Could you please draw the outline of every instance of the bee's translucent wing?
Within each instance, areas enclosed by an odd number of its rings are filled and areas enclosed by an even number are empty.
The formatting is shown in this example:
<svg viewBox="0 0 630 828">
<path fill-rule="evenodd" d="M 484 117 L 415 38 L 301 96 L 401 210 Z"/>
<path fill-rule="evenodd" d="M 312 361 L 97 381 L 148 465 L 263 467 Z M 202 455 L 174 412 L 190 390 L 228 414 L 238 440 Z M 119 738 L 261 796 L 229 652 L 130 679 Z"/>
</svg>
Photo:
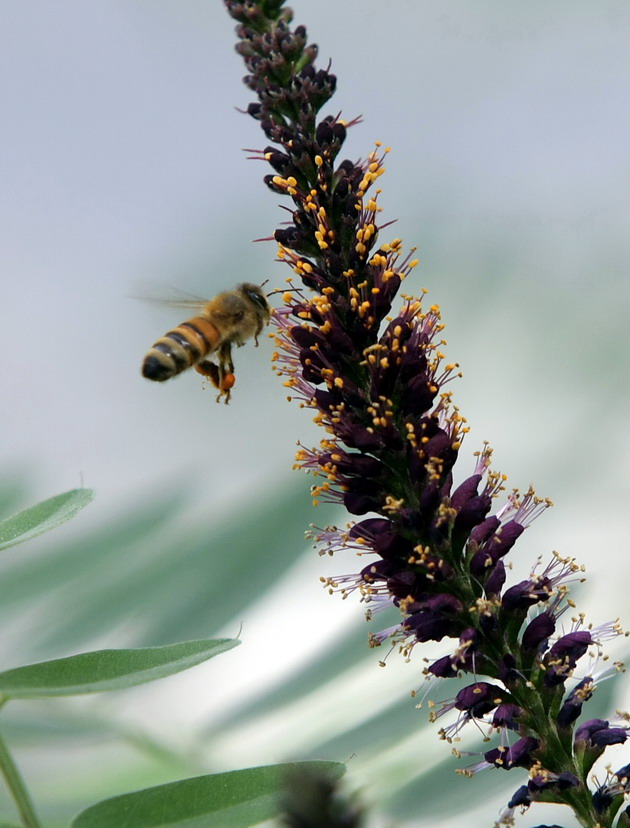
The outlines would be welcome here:
<svg viewBox="0 0 630 828">
<path fill-rule="evenodd" d="M 129 298 L 147 303 L 164 307 L 177 308 L 195 311 L 204 307 L 210 300 L 193 295 L 173 286 L 159 284 L 141 281 L 134 283 L 134 293 L 130 294 Z"/>
</svg>

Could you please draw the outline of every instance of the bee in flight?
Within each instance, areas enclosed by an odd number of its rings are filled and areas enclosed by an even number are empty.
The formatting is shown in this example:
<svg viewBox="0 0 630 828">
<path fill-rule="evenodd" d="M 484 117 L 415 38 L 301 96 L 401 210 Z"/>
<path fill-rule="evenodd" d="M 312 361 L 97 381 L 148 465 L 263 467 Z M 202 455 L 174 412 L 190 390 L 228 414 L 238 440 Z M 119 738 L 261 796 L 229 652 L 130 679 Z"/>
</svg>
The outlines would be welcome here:
<svg viewBox="0 0 630 828">
<path fill-rule="evenodd" d="M 210 301 L 186 302 L 187 306 L 197 307 L 198 313 L 157 340 L 145 356 L 142 367 L 142 373 L 145 378 L 159 382 L 167 380 L 192 366 L 200 373 L 209 379 L 219 391 L 217 401 L 224 397 L 225 404 L 229 402 L 231 389 L 235 381 L 231 351 L 232 345 L 241 346 L 253 336 L 258 346 L 258 337 L 264 325 L 269 322 L 271 311 L 261 286 L 243 282 L 234 290 L 222 292 Z M 216 354 L 216 362 L 205 357 Z"/>
</svg>

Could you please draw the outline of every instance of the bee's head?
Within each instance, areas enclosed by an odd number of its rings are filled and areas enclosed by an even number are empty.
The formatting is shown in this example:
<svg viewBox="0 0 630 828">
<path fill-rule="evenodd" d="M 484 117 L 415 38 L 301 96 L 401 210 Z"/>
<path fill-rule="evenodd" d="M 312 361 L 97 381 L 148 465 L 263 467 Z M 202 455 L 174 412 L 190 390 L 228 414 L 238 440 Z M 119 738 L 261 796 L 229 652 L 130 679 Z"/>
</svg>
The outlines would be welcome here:
<svg viewBox="0 0 630 828">
<path fill-rule="evenodd" d="M 270 317 L 270 308 L 261 286 L 250 283 L 244 283 L 239 286 L 240 289 L 251 302 L 259 315 L 268 321 Z"/>
</svg>

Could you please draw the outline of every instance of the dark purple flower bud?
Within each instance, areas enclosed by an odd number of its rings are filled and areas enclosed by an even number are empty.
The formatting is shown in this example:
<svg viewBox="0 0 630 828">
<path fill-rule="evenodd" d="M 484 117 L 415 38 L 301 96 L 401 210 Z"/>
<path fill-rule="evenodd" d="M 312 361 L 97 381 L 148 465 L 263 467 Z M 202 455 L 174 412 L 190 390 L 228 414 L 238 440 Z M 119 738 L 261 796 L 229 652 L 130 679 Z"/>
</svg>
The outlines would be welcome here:
<svg viewBox="0 0 630 828">
<path fill-rule="evenodd" d="M 454 636 L 460 623 L 459 616 L 463 609 L 461 602 L 453 596 L 441 594 L 422 601 L 419 609 L 412 608 L 411 614 L 405 618 L 404 628 L 415 634 L 417 641 L 440 640 L 445 636 Z"/>
<path fill-rule="evenodd" d="M 591 633 L 586 630 L 572 632 L 557 640 L 544 658 L 547 668 L 544 680 L 545 685 L 549 687 L 555 686 L 564 682 L 575 668 L 578 659 L 584 655 L 589 647 L 593 642 Z"/>
<path fill-rule="evenodd" d="M 338 177 L 337 182 L 335 186 L 333 196 L 338 200 L 345 200 L 350 190 L 350 181 L 344 174 Z"/>
<path fill-rule="evenodd" d="M 434 384 L 430 383 L 425 373 L 418 372 L 404 383 L 403 392 L 402 404 L 405 410 L 411 414 L 417 416 L 424 414 L 431 408 L 438 392 Z"/>
<path fill-rule="evenodd" d="M 593 734 L 591 738 L 591 742 L 594 747 L 607 747 L 616 744 L 623 744 L 627 738 L 627 731 L 623 728 L 609 728 L 600 730 Z"/>
<path fill-rule="evenodd" d="M 469 537 L 469 543 L 480 544 L 484 542 L 498 529 L 501 524 L 499 518 L 493 515 L 492 515 L 476 526 L 472 530 Z"/>
<path fill-rule="evenodd" d="M 594 683 L 592 677 L 588 676 L 583 679 L 567 696 L 558 714 L 557 721 L 560 728 L 568 728 L 581 714 L 583 703 L 591 698 L 594 687 Z"/>
<path fill-rule="evenodd" d="M 492 504 L 491 499 L 487 494 L 482 494 L 470 498 L 462 507 L 458 513 L 454 523 L 454 532 L 461 533 L 469 531 L 483 522 Z"/>
<path fill-rule="evenodd" d="M 539 602 L 548 600 L 551 592 L 551 586 L 548 578 L 537 578 L 535 579 L 527 579 L 511 587 L 503 594 L 502 601 L 502 606 L 506 611 L 525 610 Z"/>
<path fill-rule="evenodd" d="M 391 560 L 398 558 L 403 562 L 407 561 L 413 551 L 413 546 L 405 537 L 397 532 L 394 523 L 384 518 L 370 518 L 359 522 L 350 529 L 349 536 L 352 540 L 360 539 L 365 542 L 366 549 L 371 548 L 382 557 Z M 410 570 L 408 573 L 410 577 L 414 575 Z M 395 574 L 396 569 L 390 573 Z"/>
<path fill-rule="evenodd" d="M 358 423 L 354 423 L 350 416 L 344 416 L 340 420 L 336 427 L 337 436 L 349 447 L 365 451 L 372 451 L 381 448 L 383 443 L 381 435 L 375 429 L 371 429 Z"/>
<path fill-rule="evenodd" d="M 579 787 L 580 783 L 579 779 L 573 774 L 569 772 L 563 772 L 557 775 L 547 772 L 533 775 L 528 782 L 528 787 L 531 792 L 537 792 L 552 788 L 563 790 L 574 787 Z"/>
<path fill-rule="evenodd" d="M 481 579 L 485 578 L 491 570 L 493 563 L 492 559 L 481 548 L 472 556 L 470 563 L 470 570 L 472 575 Z"/>
<path fill-rule="evenodd" d="M 482 478 L 482 474 L 475 474 L 464 480 L 453 493 L 451 497 L 451 507 L 458 511 L 473 497 L 478 495 L 478 487 Z"/>
<path fill-rule="evenodd" d="M 492 726 L 496 728 L 503 728 L 513 730 L 518 730 L 518 724 L 516 720 L 522 713 L 522 709 L 518 705 L 511 703 L 503 703 L 497 707 L 493 715 Z"/>
<path fill-rule="evenodd" d="M 331 465 L 335 467 L 337 474 L 352 476 L 358 476 L 364 478 L 376 478 L 383 475 L 384 469 L 380 461 L 368 455 L 359 452 L 353 453 L 344 452 L 341 450 L 336 450 L 338 451 L 322 453 L 318 459 L 319 466 L 324 466 Z"/>
<path fill-rule="evenodd" d="M 352 340 L 344 330 L 340 324 L 332 324 L 334 320 L 333 314 L 329 313 L 329 321 L 331 321 L 331 327 L 327 335 L 327 341 L 336 354 L 347 354 L 352 352 L 354 346 Z M 344 383 L 344 390 L 347 389 L 348 382 L 347 377 Z M 338 303 L 341 305 L 341 301 Z"/>
<path fill-rule="evenodd" d="M 314 400 L 320 410 L 326 413 L 332 411 L 337 403 L 337 399 L 335 397 L 330 391 L 322 389 L 316 389 L 314 396 Z"/>
<path fill-rule="evenodd" d="M 309 254 L 313 250 L 312 245 L 307 235 L 294 226 L 286 228 L 279 228 L 274 231 L 274 239 L 285 247 L 289 248 L 303 254 Z"/>
<path fill-rule="evenodd" d="M 427 671 L 438 677 L 444 678 L 457 676 L 461 670 L 470 671 L 474 670 L 474 660 L 478 636 L 478 632 L 473 628 L 469 628 L 460 633 L 460 645 L 456 651 L 451 655 L 439 659 L 427 668 Z"/>
<path fill-rule="evenodd" d="M 573 787 L 579 787 L 581 783 L 579 779 L 573 774 L 569 772 L 563 772 L 559 774 L 558 773 L 557 786 L 560 789 L 567 789 Z"/>
<path fill-rule="evenodd" d="M 316 129 L 316 143 L 321 146 L 329 144 L 332 142 L 334 135 L 330 124 L 327 119 L 323 119 L 318 125 Z"/>
<path fill-rule="evenodd" d="M 458 670 L 453 664 L 450 656 L 444 656 L 427 667 L 427 672 L 439 678 L 447 678 L 456 677 L 458 674 Z"/>
<path fill-rule="evenodd" d="M 574 741 L 577 748 L 579 743 L 584 743 L 583 747 L 592 745 L 592 738 L 594 734 L 609 727 L 609 723 L 607 720 L 595 719 L 591 719 L 581 724 L 576 730 L 574 736 Z"/>
<path fill-rule="evenodd" d="M 593 642 L 592 636 L 590 632 L 586 630 L 579 630 L 561 637 L 554 643 L 549 652 L 550 659 L 567 658 L 576 661 L 585 654 L 588 648 Z"/>
<path fill-rule="evenodd" d="M 468 712 L 471 717 L 479 717 L 484 715 L 495 708 L 502 700 L 505 695 L 505 691 L 498 687 L 487 682 L 477 682 L 464 688 L 457 693 L 454 708 Z"/>
<path fill-rule="evenodd" d="M 522 638 L 522 645 L 525 650 L 532 651 L 543 651 L 547 646 L 549 636 L 555 631 L 556 621 L 552 613 L 548 612 L 542 612 L 529 623 L 524 632 Z"/>
<path fill-rule="evenodd" d="M 256 120 L 260 120 L 261 116 L 262 107 L 260 103 L 256 102 L 253 102 L 247 105 L 247 113 Z"/>
<path fill-rule="evenodd" d="M 392 575 L 396 573 L 398 569 L 398 565 L 393 562 L 378 560 L 367 565 L 362 569 L 360 574 L 364 581 L 370 583 L 381 580 L 386 580 Z"/>
<path fill-rule="evenodd" d="M 538 741 L 532 737 L 523 737 L 515 742 L 513 746 L 500 746 L 484 754 L 484 757 L 487 762 L 505 770 L 509 770 L 514 767 L 526 767 L 530 765 L 532 761 L 532 754 L 538 747 Z"/>
<path fill-rule="evenodd" d="M 485 583 L 484 589 L 487 596 L 499 596 L 506 579 L 506 573 L 503 561 L 499 560 L 491 571 Z"/>
<path fill-rule="evenodd" d="M 403 537 L 397 533 L 395 525 L 389 520 L 385 518 L 370 518 L 359 522 L 352 527 L 349 532 L 349 537 L 354 540 L 361 539 L 366 542 L 366 548 L 370 547 L 384 558 L 408 557 L 412 550 L 411 544 Z"/>
<path fill-rule="evenodd" d="M 495 562 L 506 555 L 511 549 L 518 538 L 524 531 L 524 527 L 516 521 L 512 520 L 501 526 L 486 543 L 483 548 L 484 552 L 491 557 L 492 561 Z"/>
<path fill-rule="evenodd" d="M 290 333 L 292 338 L 300 348 L 307 349 L 314 346 L 327 348 L 327 339 L 316 328 L 309 326 L 296 326 L 291 329 Z"/>
<path fill-rule="evenodd" d="M 361 538 L 372 544 L 376 537 L 384 534 L 393 532 L 394 526 L 392 522 L 385 518 L 369 518 L 361 521 L 353 525 L 349 532 L 349 536 L 354 539 Z"/>
<path fill-rule="evenodd" d="M 450 614 L 454 615 L 462 612 L 463 608 L 462 602 L 453 595 L 445 594 L 439 594 L 430 597 L 423 601 L 422 609 L 432 612 L 440 612 L 446 614 Z"/>
<path fill-rule="evenodd" d="M 451 449 L 452 439 L 444 430 L 440 429 L 423 444 L 422 448 L 424 453 L 427 458 L 443 458 L 448 455 Z"/>
<path fill-rule="evenodd" d="M 420 613 L 410 616 L 405 619 L 404 626 L 414 633 L 417 640 L 421 642 L 425 642 L 431 640 L 439 641 L 446 636 L 451 637 L 454 633 L 454 625 L 452 619 L 441 617 L 437 615 L 428 613 Z"/>
<path fill-rule="evenodd" d="M 391 596 L 397 601 L 411 597 L 418 601 L 421 599 L 426 589 L 430 582 L 426 575 L 422 573 L 416 573 L 409 570 L 402 569 L 400 564 L 398 564 L 399 571 L 395 572 L 392 576 L 387 579 L 387 588 Z"/>
<path fill-rule="evenodd" d="M 527 785 L 523 785 L 518 788 L 509 801 L 507 807 L 510 809 L 514 809 L 518 807 L 528 808 L 532 801 L 531 795 Z"/>
<path fill-rule="evenodd" d="M 290 156 L 271 147 L 268 147 L 264 150 L 266 159 L 275 171 L 284 175 L 292 166 L 292 164 Z"/>
<path fill-rule="evenodd" d="M 382 504 L 383 498 L 379 496 L 378 490 L 372 494 L 353 492 L 346 492 L 343 496 L 343 502 L 346 509 L 350 514 L 357 515 L 362 515 L 379 509 Z"/>
</svg>

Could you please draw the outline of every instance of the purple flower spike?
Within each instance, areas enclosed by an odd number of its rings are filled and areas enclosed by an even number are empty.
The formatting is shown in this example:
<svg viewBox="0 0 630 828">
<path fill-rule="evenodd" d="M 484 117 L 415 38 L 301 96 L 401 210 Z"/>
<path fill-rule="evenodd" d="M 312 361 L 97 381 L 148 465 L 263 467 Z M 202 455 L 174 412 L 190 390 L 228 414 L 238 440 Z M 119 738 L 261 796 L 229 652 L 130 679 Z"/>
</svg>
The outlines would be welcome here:
<svg viewBox="0 0 630 828">
<path fill-rule="evenodd" d="M 499 742 L 476 768 L 527 768 L 530 780 L 512 799 L 504 820 L 513 819 L 513 808 L 540 800 L 572 806 L 580 825 L 611 828 L 616 815 L 612 804 L 622 801 L 607 782 L 593 798 L 588 776 L 594 755 L 626 740 L 626 729 L 604 721 L 575 725 L 594 688 L 592 662 L 575 684 L 572 678 L 585 654 L 597 660 L 603 640 L 622 632 L 615 623 L 588 629 L 569 596 L 569 582 L 582 579 L 577 562 L 554 553 L 546 567 L 539 561 L 520 582 L 507 581 L 520 536 L 552 503 L 528 490 L 506 489 L 507 477 L 490 468 L 492 450 L 484 443 L 471 464 L 460 456 L 469 425 L 453 402 L 451 383 L 460 376 L 458 363 L 446 361 L 440 307 L 406 294 L 399 300 L 399 289 L 418 263 L 414 249 L 406 254 L 401 239 L 385 234 L 391 222 L 382 219 L 380 182 L 388 153 L 379 143 L 361 161 L 342 157 L 343 145 L 359 119 L 319 113 L 336 90 L 336 76 L 315 66 L 318 48 L 308 42 L 305 27 L 291 28 L 292 13 L 281 0 L 223 0 L 237 24 L 238 50 L 247 66 L 246 85 L 258 98 L 246 108 L 265 133 L 263 148 L 254 155 L 271 166 L 265 185 L 286 200 L 288 222 L 274 231 L 278 257 L 291 271 L 281 305 L 272 312 L 276 349 L 273 362 L 290 398 L 309 411 L 324 436 L 315 448 L 298 447 L 296 466 L 314 475 L 313 499 L 343 506 L 355 519 L 342 528 L 326 527 L 310 533 L 321 554 L 351 553 L 360 559 L 348 574 L 323 578 L 324 587 L 345 597 L 354 593 L 366 606 L 369 620 L 383 609 L 400 611 L 399 622 L 370 635 L 370 645 L 395 644 L 406 659 L 426 641 L 443 641 L 444 652 L 424 669 L 427 678 L 467 676 L 470 683 L 432 716 L 452 715 L 457 720 L 440 731 L 451 742 L 471 720 Z M 567 633 L 559 621 L 568 610 L 571 620 Z"/>
</svg>

